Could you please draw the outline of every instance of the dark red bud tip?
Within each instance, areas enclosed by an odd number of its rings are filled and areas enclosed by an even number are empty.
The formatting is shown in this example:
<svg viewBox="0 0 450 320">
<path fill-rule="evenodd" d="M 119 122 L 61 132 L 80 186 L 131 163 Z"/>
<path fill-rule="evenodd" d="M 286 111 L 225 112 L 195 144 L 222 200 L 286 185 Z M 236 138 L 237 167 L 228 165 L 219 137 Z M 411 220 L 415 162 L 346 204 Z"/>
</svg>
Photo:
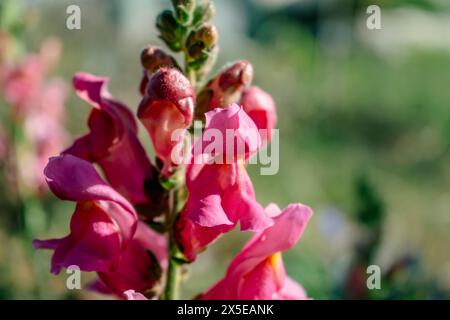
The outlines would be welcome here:
<svg viewBox="0 0 450 320">
<path fill-rule="evenodd" d="M 173 68 L 161 68 L 150 78 L 146 88 L 145 97 L 144 97 L 148 102 L 157 101 L 167 101 L 173 103 L 184 115 L 187 121 L 191 121 L 193 114 L 193 108 L 195 101 L 195 92 L 189 80 L 179 71 Z M 144 111 L 140 109 L 138 112 L 138 116 Z"/>
<path fill-rule="evenodd" d="M 141 63 L 144 69 L 153 72 L 162 67 L 174 67 L 174 61 L 172 57 L 159 48 L 150 46 L 142 50 L 141 55 Z"/>
<path fill-rule="evenodd" d="M 251 64 L 247 61 L 239 61 L 233 64 L 221 72 L 218 85 L 223 91 L 228 90 L 234 88 L 242 87 L 246 87 L 250 85 L 253 79 L 253 68 Z"/>
</svg>

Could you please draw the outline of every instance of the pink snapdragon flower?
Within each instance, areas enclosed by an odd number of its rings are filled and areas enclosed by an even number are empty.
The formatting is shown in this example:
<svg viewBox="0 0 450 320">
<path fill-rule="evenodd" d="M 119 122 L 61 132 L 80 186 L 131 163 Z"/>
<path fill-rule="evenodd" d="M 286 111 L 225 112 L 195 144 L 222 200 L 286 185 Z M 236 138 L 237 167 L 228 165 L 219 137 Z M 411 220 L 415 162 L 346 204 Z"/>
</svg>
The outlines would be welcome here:
<svg viewBox="0 0 450 320">
<path fill-rule="evenodd" d="M 114 100 L 107 89 L 107 78 L 99 77 L 86 73 L 77 73 L 73 80 L 73 84 L 79 97 L 89 103 L 93 108 L 88 119 L 89 133 L 77 139 L 72 146 L 62 153 L 71 154 L 88 161 L 98 163 L 112 187 L 123 195 L 134 204 L 148 203 L 144 188 L 144 184 L 146 180 L 154 178 L 153 168 L 137 136 L 137 125 L 132 114 L 126 106 Z"/>
<path fill-rule="evenodd" d="M 186 183 L 189 194 L 187 202 L 176 223 L 176 235 L 178 244 L 184 254 L 189 261 L 193 261 L 198 253 L 205 249 L 206 245 L 222 234 L 231 230 L 240 222 L 241 230 L 246 231 L 260 231 L 272 225 L 273 221 L 265 212 L 261 205 L 256 201 L 253 186 L 244 166 L 245 160 L 257 151 L 260 145 L 260 138 L 256 126 L 239 105 L 232 105 L 225 109 L 215 109 L 206 114 L 206 126 L 203 134 L 195 144 L 202 144 L 202 150 L 207 150 L 207 143 L 209 139 L 205 136 L 210 129 L 218 130 L 223 137 L 230 128 L 236 137 L 235 142 L 239 142 L 245 146 L 241 148 L 230 148 L 223 140 L 222 153 L 211 154 L 207 152 L 193 157 L 201 156 L 202 160 L 198 164 L 195 158 L 187 168 Z M 218 160 L 222 163 L 209 163 L 210 160 Z M 224 164 L 222 160 L 227 160 Z"/>
<path fill-rule="evenodd" d="M 195 92 L 189 80 L 179 71 L 173 68 L 161 68 L 150 78 L 146 88 L 145 94 L 139 106 L 138 113 L 138 117 L 146 128 L 152 141 L 157 157 L 163 162 L 162 175 L 167 178 L 172 172 L 175 166 L 172 160 L 172 151 L 178 144 L 183 143 L 182 139 L 175 142 L 171 135 L 177 130 L 187 129 L 191 125 L 193 117 L 193 111 L 195 100 Z"/>
<path fill-rule="evenodd" d="M 204 113 L 217 108 L 224 108 L 234 103 L 241 105 L 249 116 L 255 123 L 259 130 L 268 130 L 262 136 L 263 143 L 270 142 L 270 131 L 275 128 L 277 119 L 275 103 L 272 97 L 266 92 L 256 86 L 250 86 L 253 79 L 253 69 L 251 65 L 248 61 L 242 60 L 234 63 L 224 68 L 218 75 L 208 82 L 200 92 L 198 97 L 198 101 L 195 112 L 197 118 L 201 119 Z"/>
<path fill-rule="evenodd" d="M 126 251 L 135 235 L 137 224 L 137 215 L 131 204 L 123 197 L 102 180 L 91 163 L 71 155 L 64 155 L 51 158 L 45 170 L 46 180 L 50 188 L 56 196 L 63 200 L 76 201 L 76 207 L 70 223 L 70 234 L 64 238 L 45 240 L 37 240 L 33 242 L 34 247 L 54 250 L 52 260 L 51 273 L 59 274 L 61 268 L 76 265 L 83 271 L 111 272 L 118 269 L 122 257 Z"/>
<path fill-rule="evenodd" d="M 232 261 L 227 269 L 225 277 L 199 298 L 206 300 L 240 300 L 307 299 L 307 295 L 302 287 L 286 275 L 281 253 L 291 248 L 300 238 L 312 213 L 310 208 L 301 204 L 292 204 L 281 211 L 276 205 L 272 204 L 266 208 L 268 214 L 272 216 L 275 222 L 273 226 L 254 235 L 237 256 Z"/>
</svg>

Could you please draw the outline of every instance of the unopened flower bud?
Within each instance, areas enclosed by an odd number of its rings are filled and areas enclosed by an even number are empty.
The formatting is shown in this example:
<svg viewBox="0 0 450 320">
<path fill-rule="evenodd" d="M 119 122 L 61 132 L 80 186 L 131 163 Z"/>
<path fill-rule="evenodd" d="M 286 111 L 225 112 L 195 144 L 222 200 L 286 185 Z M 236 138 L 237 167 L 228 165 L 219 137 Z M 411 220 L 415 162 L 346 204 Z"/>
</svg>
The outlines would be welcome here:
<svg viewBox="0 0 450 320">
<path fill-rule="evenodd" d="M 214 26 L 210 25 L 206 25 L 195 31 L 192 31 L 186 41 L 186 47 L 188 51 L 190 58 L 195 61 L 201 58 L 204 53 L 205 55 L 209 51 L 214 47 L 218 40 L 218 34 L 217 30 Z"/>
<path fill-rule="evenodd" d="M 153 46 L 149 46 L 142 50 L 141 55 L 141 63 L 144 69 L 152 73 L 158 69 L 162 67 L 167 67 L 171 68 L 176 66 L 176 62 L 171 56 L 167 54 L 161 49 Z"/>
<path fill-rule="evenodd" d="M 200 0 L 195 9 L 193 16 L 193 25 L 195 26 L 199 26 L 204 23 L 209 21 L 214 17 L 215 13 L 215 7 L 212 1 L 208 0 Z"/>
<path fill-rule="evenodd" d="M 172 4 L 175 10 L 177 18 L 180 23 L 184 25 L 188 24 L 192 19 L 193 14 L 195 7 L 195 0 L 172 0 Z"/>
<path fill-rule="evenodd" d="M 192 121 L 195 98 L 195 92 L 189 80 L 179 71 L 173 68 L 161 68 L 150 78 L 145 90 L 145 94 L 139 106 L 138 113 L 138 117 L 146 128 L 152 141 L 157 157 L 163 161 L 162 175 L 166 177 L 170 176 L 175 165 L 171 160 L 172 150 L 183 141 L 172 141 L 172 134 L 179 129 L 183 130 L 189 127 Z"/>
<path fill-rule="evenodd" d="M 253 68 L 251 64 L 247 61 L 238 61 L 230 66 L 220 73 L 218 81 L 218 85 L 222 91 L 229 91 L 233 92 L 238 90 L 240 91 L 244 89 L 250 85 L 253 79 Z"/>
<path fill-rule="evenodd" d="M 186 28 L 179 24 L 173 14 L 170 10 L 165 10 L 158 15 L 156 25 L 160 32 L 160 36 L 163 41 L 174 51 L 180 51 L 182 48 L 182 40 L 186 32 Z"/>
<path fill-rule="evenodd" d="M 248 61 L 238 61 L 223 70 L 214 78 L 207 83 L 204 88 L 200 91 L 196 109 L 196 118 L 202 119 L 204 113 L 218 107 L 222 108 L 226 107 L 232 103 L 238 103 L 245 89 L 250 85 L 253 78 L 253 69 L 251 65 Z"/>
</svg>

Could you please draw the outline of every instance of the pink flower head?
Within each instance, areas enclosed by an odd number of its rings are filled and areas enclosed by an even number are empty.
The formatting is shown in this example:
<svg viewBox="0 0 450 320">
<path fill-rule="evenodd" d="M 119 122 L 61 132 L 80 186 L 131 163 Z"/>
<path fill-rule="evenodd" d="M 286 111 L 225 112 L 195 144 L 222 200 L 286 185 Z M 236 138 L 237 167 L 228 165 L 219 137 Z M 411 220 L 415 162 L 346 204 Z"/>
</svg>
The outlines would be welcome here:
<svg viewBox="0 0 450 320">
<path fill-rule="evenodd" d="M 46 70 L 46 68 L 39 56 L 40 55 L 29 55 L 21 64 L 16 67 L 11 67 L 6 70 L 3 82 L 3 89 L 6 102 L 14 108 L 13 113 L 15 117 L 20 119 L 24 117 L 33 104 L 35 99 L 39 94 L 40 85 L 43 80 Z"/>
<path fill-rule="evenodd" d="M 135 235 L 122 255 L 121 259 L 116 269 L 112 271 L 98 272 L 99 278 L 108 289 L 113 293 L 119 296 L 125 291 L 131 289 L 140 292 L 144 292 L 154 287 L 161 276 L 162 270 L 166 269 L 168 264 L 167 249 L 167 242 L 165 237 L 149 228 L 145 223 L 139 221 Z"/>
<path fill-rule="evenodd" d="M 28 55 L 18 66 L 5 65 L 1 67 L 5 69 L 0 71 L 2 78 L 0 82 L 7 103 L 13 107 L 13 113 L 16 118 L 22 119 L 39 101 L 40 92 L 46 75 L 51 68 L 59 59 L 61 48 L 61 44 L 57 39 L 49 38 L 42 43 L 39 54 Z"/>
<path fill-rule="evenodd" d="M 242 250 L 233 260 L 230 264 L 223 279 L 200 297 L 205 300 L 262 300 L 285 299 L 307 299 L 306 294 L 302 287 L 286 275 L 281 253 L 292 247 L 300 238 L 312 213 L 311 209 L 301 204 L 291 204 L 280 213 L 280 209 L 275 205 L 269 205 L 266 210 L 273 218 L 275 222 L 273 226 L 257 234 L 246 244 Z"/>
<path fill-rule="evenodd" d="M 200 91 L 196 108 L 196 114 L 197 118 L 201 118 L 204 113 L 215 108 L 224 108 L 233 103 L 238 103 L 243 92 L 250 84 L 253 78 L 253 66 L 247 61 L 241 60 L 227 66 L 214 78 L 207 83 L 204 88 Z"/>
<path fill-rule="evenodd" d="M 23 181 L 31 188 L 37 188 L 41 190 L 47 190 L 47 186 L 44 175 L 42 173 L 47 163 L 49 158 L 59 154 L 65 143 L 67 138 L 67 133 L 64 127 L 65 120 L 64 105 L 66 97 L 66 89 L 63 83 L 59 81 L 51 81 L 41 88 L 39 97 L 37 97 L 35 106 L 29 110 L 24 122 L 25 134 L 31 143 L 33 150 L 26 157 L 29 163 L 24 164 L 21 169 Z"/>
<path fill-rule="evenodd" d="M 174 165 L 171 158 L 172 151 L 181 141 L 173 141 L 172 135 L 176 130 L 188 128 L 192 122 L 195 97 L 195 93 L 188 79 L 179 71 L 173 68 L 162 68 L 150 78 L 146 87 L 146 91 L 138 110 L 138 117 L 146 128 L 152 141 L 157 157 L 163 161 L 162 175 L 166 177 L 172 173 Z"/>
<path fill-rule="evenodd" d="M 189 193 L 187 203 L 176 224 L 177 241 L 183 253 L 189 261 L 195 260 L 196 254 L 204 250 L 207 245 L 223 233 L 230 231 L 240 222 L 241 230 L 248 231 L 261 231 L 273 224 L 272 220 L 256 200 L 253 186 L 244 166 L 244 159 L 256 151 L 259 146 L 259 136 L 256 126 L 240 107 L 235 104 L 225 109 L 216 109 L 206 114 L 206 126 L 203 134 L 196 143 L 207 147 L 205 136 L 210 129 L 215 129 L 225 134 L 226 129 L 232 128 L 237 137 L 237 141 L 246 142 L 245 147 L 240 154 L 236 148 L 225 148 L 224 154 L 206 155 L 209 159 L 223 155 L 232 162 L 222 163 L 197 163 L 193 160 L 187 168 L 186 183 Z"/>
<path fill-rule="evenodd" d="M 262 136 L 263 143 L 270 141 L 270 136 L 271 130 L 275 128 L 277 119 L 276 112 L 275 102 L 269 94 L 258 87 L 252 86 L 245 91 L 240 102 L 245 111 L 249 116 L 255 123 L 259 130 L 267 130 Z"/>
<path fill-rule="evenodd" d="M 144 185 L 145 181 L 153 178 L 152 166 L 137 136 L 137 125 L 132 114 L 126 106 L 112 99 L 107 89 L 107 78 L 99 77 L 85 73 L 77 73 L 72 81 L 78 96 L 90 104 L 93 108 L 89 116 L 88 125 L 90 129 L 89 133 L 77 139 L 72 146 L 62 153 L 71 154 L 88 161 L 98 163 L 112 187 L 122 194 L 131 202 L 137 204 L 146 203 L 148 199 L 145 194 Z"/>
<path fill-rule="evenodd" d="M 131 204 L 102 180 L 91 163 L 71 155 L 63 155 L 51 158 L 44 172 L 48 185 L 55 195 L 63 200 L 75 201 L 77 204 L 70 223 L 70 234 L 62 239 L 37 240 L 33 242 L 34 248 L 54 249 L 51 272 L 56 274 L 60 272 L 61 268 L 76 264 L 82 271 L 94 271 L 107 272 L 116 269 L 119 264 L 121 256 L 125 251 L 133 238 L 137 227 L 137 216 Z"/>
</svg>

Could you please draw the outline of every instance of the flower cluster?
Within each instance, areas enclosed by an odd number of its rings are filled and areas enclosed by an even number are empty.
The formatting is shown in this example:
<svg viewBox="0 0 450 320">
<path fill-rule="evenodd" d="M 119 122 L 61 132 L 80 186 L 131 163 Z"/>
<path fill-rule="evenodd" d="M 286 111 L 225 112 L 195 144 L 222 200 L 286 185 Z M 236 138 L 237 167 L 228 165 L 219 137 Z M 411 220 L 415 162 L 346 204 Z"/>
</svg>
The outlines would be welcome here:
<svg viewBox="0 0 450 320">
<path fill-rule="evenodd" d="M 82 271 L 98 273 L 98 280 L 90 287 L 125 299 L 174 298 L 179 280 L 177 270 L 181 264 L 190 263 L 216 239 L 239 224 L 241 229 L 255 234 L 230 264 L 223 279 L 198 298 L 205 299 L 305 299 L 307 295 L 300 285 L 286 275 L 281 255 L 298 241 L 312 213 L 310 208 L 298 203 L 281 210 L 274 203 L 265 208 L 257 201 L 252 183 L 246 169 L 247 160 L 270 140 L 270 131 L 277 125 L 274 100 L 261 89 L 252 85 L 253 69 L 249 62 L 239 61 L 226 67 L 203 85 L 200 80 L 206 76 L 217 55 L 218 32 L 210 22 L 214 10 L 211 1 L 173 0 L 174 11 L 166 10 L 158 16 L 157 23 L 161 38 L 173 52 L 181 51 L 185 54 L 184 68 L 172 57 L 161 49 L 149 46 L 140 54 L 143 73 L 139 88 L 142 96 L 136 115 L 145 128 L 154 148 L 156 159 L 152 163 L 138 137 L 138 127 L 134 116 L 128 107 L 114 99 L 107 89 L 107 79 L 85 73 L 76 73 L 73 83 L 77 95 L 91 106 L 88 122 L 89 132 L 79 138 L 58 156 L 51 158 L 45 169 L 45 178 L 50 188 L 58 198 L 76 203 L 70 223 L 70 234 L 60 239 L 34 240 L 34 247 L 54 250 L 51 271 L 56 274 L 63 268 L 76 264 Z M 185 166 L 173 160 L 173 151 L 183 146 L 195 119 L 203 121 L 203 132 L 192 141 L 193 149 L 200 145 L 202 151 L 199 155 L 190 150 L 191 157 L 200 157 L 202 161 L 191 161 Z M 226 140 L 221 152 L 208 147 L 210 143 L 209 129 L 224 134 L 231 130 L 244 148 L 229 147 Z M 260 136 L 258 129 L 267 129 L 267 136 Z M 227 161 L 211 161 L 215 159 L 227 159 Z M 105 179 L 96 171 L 101 170 Z"/>
</svg>

